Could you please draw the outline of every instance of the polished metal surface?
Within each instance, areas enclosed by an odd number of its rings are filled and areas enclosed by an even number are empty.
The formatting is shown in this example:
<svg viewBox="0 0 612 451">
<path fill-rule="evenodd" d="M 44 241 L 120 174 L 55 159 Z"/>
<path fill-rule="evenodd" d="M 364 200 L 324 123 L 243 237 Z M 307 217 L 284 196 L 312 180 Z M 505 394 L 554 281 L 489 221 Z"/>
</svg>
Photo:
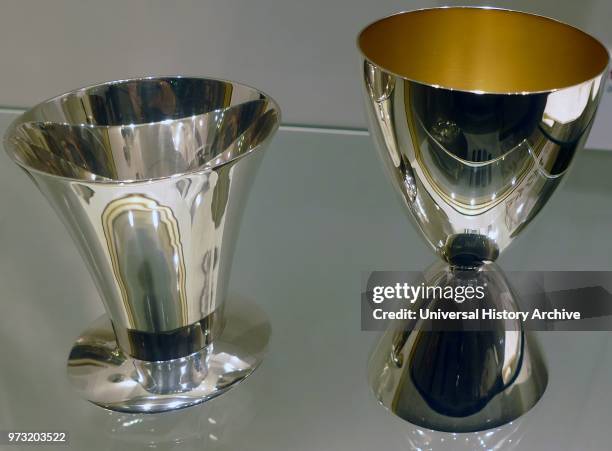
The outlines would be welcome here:
<svg viewBox="0 0 612 451">
<path fill-rule="evenodd" d="M 254 304 L 243 301 L 228 303 L 224 317 L 226 324 L 222 331 L 210 345 L 188 356 L 166 361 L 145 361 L 136 359 L 124 353 L 118 344 L 110 322 L 106 315 L 100 318 L 79 337 L 72 349 L 68 361 L 68 375 L 71 383 L 81 396 L 100 406 L 111 410 L 132 413 L 152 413 L 183 408 L 195 405 L 222 394 L 235 384 L 242 381 L 255 370 L 262 360 L 268 343 L 270 332 L 269 323 L 263 311 Z"/>
<path fill-rule="evenodd" d="M 265 147 L 278 126 L 280 111 L 272 99 L 253 88 L 227 81 L 200 78 L 166 77 L 116 81 L 77 90 L 39 104 L 15 120 L 6 133 L 5 144 L 10 157 L 25 170 L 56 211 L 70 232 L 95 282 L 123 353 L 140 360 L 165 361 L 186 357 L 208 346 L 222 333 L 224 304 L 232 257 L 242 212 Z"/>
<path fill-rule="evenodd" d="M 549 377 L 538 347 L 529 334 L 516 324 L 508 324 L 516 320 L 491 320 L 479 330 L 446 330 L 433 332 L 425 325 L 407 321 L 398 322 L 385 333 L 373 353 L 368 368 L 369 382 L 379 402 L 401 418 L 429 429 L 451 432 L 471 432 L 498 427 L 515 419 L 534 406 L 544 392 Z M 484 286 L 484 299 L 477 302 L 499 311 L 518 311 L 518 301 L 503 274 L 494 263 L 484 265 L 477 270 L 457 270 L 440 261 L 427 270 L 423 282 L 427 286 L 444 288 L 451 286 Z M 420 307 L 421 300 L 416 300 L 415 308 Z"/>
<path fill-rule="evenodd" d="M 584 32 L 554 20 L 519 12 L 487 8 L 459 7 L 418 10 L 394 15 L 370 24 L 359 34 L 358 45 L 362 54 L 363 88 L 370 129 L 385 167 L 410 216 L 432 249 L 447 263 L 438 272 L 449 275 L 456 270 L 478 273 L 487 263 L 494 262 L 538 213 L 566 175 L 576 153 L 582 149 L 603 92 L 609 59 L 606 48 Z M 388 331 L 375 351 L 369 366 L 370 382 L 380 402 L 402 418 L 421 426 L 444 431 L 478 431 L 508 422 L 526 412 L 541 397 L 546 385 L 546 368 L 521 329 L 511 331 L 502 323 L 490 331 L 425 332 L 402 328 Z M 516 300 L 510 295 L 506 309 L 517 309 Z M 498 296 L 486 300 L 494 307 Z M 442 283 L 435 276 L 426 283 Z"/>
<path fill-rule="evenodd" d="M 378 21 L 363 30 L 358 39 L 363 57 L 363 84 L 370 129 L 391 179 L 415 222 L 435 252 L 450 263 L 469 264 L 495 260 L 540 210 L 563 179 L 575 155 L 583 146 L 604 88 L 608 55 L 601 44 L 576 29 L 545 18 L 512 11 L 476 8 L 442 8 L 403 13 Z M 394 73 L 378 61 L 389 63 L 390 56 L 404 57 Z M 450 23 L 470 27 L 471 32 L 452 35 L 454 28 L 444 28 Z M 590 65 L 584 68 L 572 58 L 582 58 L 584 54 L 591 55 Z M 542 83 L 534 86 L 525 74 L 537 73 Z M 478 46 L 464 36 L 476 35 L 486 42 Z M 498 72 L 501 66 L 513 71 L 500 78 Z M 414 35 L 413 22 L 421 27 L 422 35 Z M 495 57 L 482 50 L 482 46 L 498 51 Z M 561 62 L 552 58 L 560 52 L 567 56 Z M 536 57 L 530 54 L 534 44 L 540 50 Z M 571 68 L 572 78 L 559 72 Z M 411 52 L 403 54 L 405 41 Z M 504 27 L 505 22 L 515 24 L 515 28 Z M 424 76 L 424 82 L 411 76 Z M 439 33 L 448 40 L 441 43 Z M 556 39 L 548 35 L 554 29 Z"/>
</svg>

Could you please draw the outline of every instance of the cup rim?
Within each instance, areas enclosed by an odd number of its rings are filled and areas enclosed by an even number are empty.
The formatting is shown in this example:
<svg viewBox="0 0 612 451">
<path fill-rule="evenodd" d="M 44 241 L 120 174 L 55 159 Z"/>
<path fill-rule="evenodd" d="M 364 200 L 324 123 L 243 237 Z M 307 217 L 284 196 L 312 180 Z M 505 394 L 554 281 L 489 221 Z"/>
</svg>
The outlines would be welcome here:
<svg viewBox="0 0 612 451">
<path fill-rule="evenodd" d="M 387 15 L 377 19 L 369 23 L 362 28 L 357 35 L 356 40 L 356 46 L 362 60 L 382 70 L 389 75 L 421 85 L 451 91 L 487 95 L 519 95 L 546 94 L 578 86 L 596 79 L 605 74 L 610 66 L 611 58 L 610 52 L 600 39 L 576 26 L 567 23 L 563 21 L 540 14 L 500 7 L 481 5 L 442 5 L 444 6 L 427 7 L 408 10 L 401 10 Z M 582 81 L 575 84 L 550 89 L 521 91 L 499 91 L 489 90 L 485 91 L 476 89 L 461 89 L 422 81 L 405 76 L 390 70 L 377 63 L 367 56 L 362 48 L 360 41 L 365 32 L 373 26 L 391 18 L 404 15 L 421 12 L 441 10 L 449 10 L 451 9 L 459 10 L 463 9 L 484 10 L 492 10 L 534 17 L 562 25 L 577 31 L 592 39 L 594 43 L 602 48 L 607 56 L 606 63 L 598 73 L 591 78 Z"/>
<path fill-rule="evenodd" d="M 36 104 L 22 113 L 10 123 L 3 137 L 3 143 L 9 158 L 25 170 L 31 172 L 55 179 L 86 184 L 105 185 L 135 185 L 182 178 L 186 176 L 210 173 L 215 170 L 234 162 L 266 147 L 279 128 L 281 121 L 281 110 L 276 100 L 266 93 L 250 85 L 222 78 L 182 75 L 158 75 L 116 79 L 88 85 L 56 95 Z M 79 92 L 112 85 L 130 82 L 162 80 L 171 80 L 173 79 L 186 79 L 219 82 L 251 90 L 264 98 L 269 103 L 276 114 L 276 120 L 268 135 L 256 145 L 244 153 L 225 160 L 221 162 L 187 171 L 179 172 L 163 176 L 138 179 L 127 179 L 123 180 L 104 178 L 89 180 L 54 174 L 35 168 L 16 159 L 13 151 L 14 145 L 11 141 L 16 129 L 22 125 L 45 122 L 71 126 L 120 127 L 125 125 L 95 125 L 83 123 L 80 124 L 56 121 L 39 121 L 23 120 L 33 111 L 62 97 Z M 154 121 L 135 125 L 144 125 L 162 123 L 164 121 Z M 194 115 L 190 115 L 176 120 L 186 119 Z"/>
</svg>

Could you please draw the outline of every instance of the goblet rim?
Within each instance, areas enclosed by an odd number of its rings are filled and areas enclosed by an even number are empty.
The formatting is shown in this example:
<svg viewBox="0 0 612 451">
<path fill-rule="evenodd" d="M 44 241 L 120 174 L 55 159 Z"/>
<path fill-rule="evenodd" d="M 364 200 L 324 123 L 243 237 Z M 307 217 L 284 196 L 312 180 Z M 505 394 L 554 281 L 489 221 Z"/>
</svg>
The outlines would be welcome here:
<svg viewBox="0 0 612 451">
<path fill-rule="evenodd" d="M 11 160 L 28 172 L 39 174 L 53 179 L 84 184 L 101 185 L 132 185 L 147 184 L 198 175 L 207 174 L 265 148 L 277 131 L 282 119 L 280 106 L 276 100 L 264 91 L 244 83 L 222 78 L 203 76 L 195 76 L 180 74 L 172 75 L 159 75 L 132 77 L 111 80 L 87 85 L 58 94 L 44 100 L 27 109 L 10 123 L 3 137 L 3 142 L 5 150 Z M 194 169 L 161 176 L 138 179 L 113 179 L 102 177 L 94 179 L 84 179 L 55 174 L 36 168 L 22 162 L 14 156 L 14 144 L 10 141 L 18 127 L 26 124 L 45 123 L 77 127 L 100 128 L 125 127 L 129 124 L 105 125 L 83 123 L 74 123 L 63 121 L 40 121 L 24 120 L 29 114 L 45 105 L 60 99 L 65 96 L 102 87 L 131 82 L 163 80 L 171 80 L 173 79 L 186 79 L 226 83 L 233 86 L 250 90 L 259 95 L 270 104 L 276 115 L 276 119 L 268 135 L 257 144 L 245 152 L 214 164 L 206 164 Z M 169 121 L 179 121 L 220 109 L 213 109 L 208 112 L 192 115 L 186 115 L 181 118 L 147 122 L 135 124 L 137 126 L 159 124 Z"/>
<path fill-rule="evenodd" d="M 607 71 L 610 66 L 611 58 L 610 52 L 600 39 L 578 27 L 558 19 L 540 14 L 495 6 L 479 5 L 443 5 L 432 7 L 426 7 L 407 10 L 402 10 L 386 15 L 375 20 L 362 27 L 355 40 L 357 49 L 361 57 L 362 61 L 366 61 L 377 68 L 392 76 L 420 85 L 450 91 L 484 95 L 526 95 L 547 94 L 576 87 L 602 77 Z M 605 52 L 606 61 L 602 68 L 593 76 L 576 83 L 549 89 L 533 90 L 493 90 L 465 89 L 442 85 L 412 78 L 389 69 L 376 62 L 366 54 L 361 45 L 361 40 L 365 32 L 375 25 L 392 18 L 413 13 L 441 10 L 491 10 L 523 15 L 545 20 L 574 30 L 589 38 Z"/>
</svg>

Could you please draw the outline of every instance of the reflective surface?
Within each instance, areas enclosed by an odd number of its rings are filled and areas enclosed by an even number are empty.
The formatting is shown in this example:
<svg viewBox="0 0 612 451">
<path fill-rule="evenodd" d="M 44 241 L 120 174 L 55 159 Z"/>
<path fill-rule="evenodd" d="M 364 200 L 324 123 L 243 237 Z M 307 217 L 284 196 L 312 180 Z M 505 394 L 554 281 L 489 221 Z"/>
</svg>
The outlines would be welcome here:
<svg viewBox="0 0 612 451">
<path fill-rule="evenodd" d="M 513 72 L 506 90 L 502 84 L 492 93 L 488 84 L 475 79 L 470 91 L 442 88 L 426 76 L 425 82 L 413 81 L 394 74 L 387 69 L 387 46 L 399 47 L 398 38 L 417 39 L 409 28 L 401 35 L 396 21 L 417 20 L 426 15 L 428 21 L 445 23 L 449 14 L 467 21 L 474 13 L 480 17 L 484 30 L 475 30 L 481 34 L 492 33 L 503 49 L 494 60 L 474 49 L 471 57 L 492 70 L 479 72 L 479 77 L 494 77 L 496 68 L 506 65 L 522 67 L 525 47 L 512 37 L 518 33 L 524 39 L 542 38 L 538 44 L 558 49 L 547 33 L 551 26 L 565 41 L 574 39 L 570 48 L 572 57 L 597 50 L 601 46 L 591 38 L 575 41 L 576 29 L 542 18 L 503 10 L 452 8 L 405 13 L 381 20 L 362 32 L 359 39 L 363 56 L 363 84 L 370 127 L 382 158 L 394 185 L 419 228 L 435 251 L 448 262 L 469 265 L 484 261 L 494 261 L 541 209 L 567 172 L 576 152 L 582 148 L 603 91 L 607 54 L 599 54 L 599 62 L 577 73 L 584 77 L 571 86 L 558 77 L 557 63 L 544 48 L 537 58 L 528 58 L 529 62 L 550 85 L 549 91 L 530 91 L 529 85 L 517 90 L 510 82 L 515 79 Z M 402 61 L 406 74 L 413 66 L 416 70 L 459 58 L 454 44 L 443 48 L 429 42 L 430 34 L 418 39 L 421 58 Z M 514 29 L 511 37 L 506 35 L 507 28 L 495 29 L 489 26 L 501 20 L 510 20 L 526 27 Z M 463 73 L 452 72 L 461 90 Z M 370 35 L 372 27 L 376 28 L 376 41 Z M 446 80 L 443 85 L 452 88 L 456 86 Z M 518 68 L 515 76 L 521 78 Z"/>
<path fill-rule="evenodd" d="M 108 411 L 103 421 L 106 450 L 149 450 L 153 449 L 190 451 L 213 450 L 230 450 L 233 436 L 241 433 L 255 418 L 257 407 L 253 403 L 253 393 L 246 387 L 240 390 L 243 396 L 235 396 L 235 391 L 224 396 L 222 405 L 218 400 L 190 409 L 174 411 L 161 415 L 127 414 Z"/>
<path fill-rule="evenodd" d="M 70 434 L 69 451 L 190 450 L 310 451 L 315 450 L 353 451 L 429 449 L 473 450 L 477 435 L 492 448 L 531 451 L 541 449 L 565 451 L 608 449 L 612 407 L 612 334 L 605 332 L 537 332 L 551 377 L 543 398 L 517 423 L 479 433 L 443 433 L 419 428 L 434 441 L 418 442 L 416 427 L 381 408 L 367 384 L 366 363 L 378 334 L 360 331 L 360 272 L 383 268 L 421 271 L 436 259 L 394 199 L 390 183 L 385 179 L 368 135 L 288 131 L 281 128 L 267 150 L 244 213 L 228 290 L 228 308 L 238 297 L 256 301 L 265 310 L 273 327 L 268 353 L 260 367 L 237 388 L 196 407 L 157 415 L 139 415 L 108 412 L 76 396 L 66 377 L 64 356 L 84 327 L 104 312 L 93 283 L 62 224 L 31 182 L 0 151 L 0 202 L 10 214 L 0 220 L 0 279 L 2 290 L 0 305 L 0 361 L 0 426 L 6 430 L 67 430 Z M 607 239 L 612 218 L 610 205 L 612 153 L 587 149 L 577 157 L 571 173 L 540 217 L 498 261 L 505 270 L 609 270 L 612 241 Z M 573 205 L 575 216 L 567 222 L 567 205 Z M 453 438 L 464 446 L 448 446 Z M 21 449 L 41 451 L 40 446 Z"/>
<path fill-rule="evenodd" d="M 543 394 L 549 378 L 538 348 L 528 334 L 513 320 L 489 320 L 485 330 L 453 330 L 433 331 L 427 326 L 435 326 L 436 321 L 421 322 L 417 325 L 398 320 L 383 336 L 373 353 L 368 366 L 369 381 L 379 402 L 401 418 L 424 427 L 447 432 L 470 432 L 498 427 L 515 419 L 533 407 Z M 478 301 L 480 308 L 493 308 L 499 311 L 516 311 L 520 309 L 514 294 L 503 274 L 494 264 L 487 264 L 475 271 L 461 271 L 439 261 L 427 270 L 423 282 L 428 287 L 480 286 L 484 288 L 484 298 Z M 421 299 L 414 304 L 415 310 L 423 306 Z M 434 310 L 438 307 L 432 302 L 429 308 Z"/>
<path fill-rule="evenodd" d="M 426 450 L 433 451 L 472 451 L 480 449 L 487 450 L 503 450 L 508 451 L 518 449 L 524 449 L 521 445 L 521 440 L 528 429 L 523 418 L 521 418 L 504 426 L 491 429 L 483 432 L 464 433 L 444 433 L 419 427 L 414 427 L 407 431 L 406 438 L 408 445 L 407 449 L 414 451 L 422 451 Z"/>
<path fill-rule="evenodd" d="M 264 148 L 278 126 L 279 109 L 273 100 L 255 89 L 230 82 L 208 79 L 174 77 L 125 80 L 84 88 L 41 103 L 18 118 L 7 131 L 5 141 L 8 153 L 27 173 L 54 208 L 70 232 L 93 277 L 123 352 L 139 360 L 164 361 L 185 357 L 210 345 L 223 329 L 223 309 L 235 241 L 245 203 Z"/>
</svg>

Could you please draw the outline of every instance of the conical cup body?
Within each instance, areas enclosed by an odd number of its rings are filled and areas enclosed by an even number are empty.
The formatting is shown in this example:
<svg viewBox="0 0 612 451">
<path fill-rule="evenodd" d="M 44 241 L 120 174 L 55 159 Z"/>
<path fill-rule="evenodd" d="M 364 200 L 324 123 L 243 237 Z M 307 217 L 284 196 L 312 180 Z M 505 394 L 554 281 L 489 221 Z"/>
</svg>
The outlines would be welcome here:
<svg viewBox="0 0 612 451">
<path fill-rule="evenodd" d="M 225 81 L 178 77 L 129 80 L 109 83 L 75 91 L 40 104 L 16 120 L 7 133 L 5 144 L 10 155 L 29 175 L 54 208 L 70 232 L 94 279 L 121 346 L 126 352 L 140 359 L 155 361 L 182 357 L 204 347 L 222 326 L 222 314 L 234 247 L 245 202 L 266 145 L 279 124 L 279 109 L 273 100 L 255 89 Z"/>
<path fill-rule="evenodd" d="M 369 127 L 391 180 L 421 232 L 438 254 L 448 262 L 468 265 L 494 260 L 538 213 L 564 177 L 576 153 L 583 147 L 604 88 L 608 58 L 607 51 L 599 42 L 577 29 L 547 18 L 506 10 L 458 7 L 423 10 L 397 14 L 373 23 L 361 32 L 358 42 L 362 55 L 362 76 Z"/>
</svg>

